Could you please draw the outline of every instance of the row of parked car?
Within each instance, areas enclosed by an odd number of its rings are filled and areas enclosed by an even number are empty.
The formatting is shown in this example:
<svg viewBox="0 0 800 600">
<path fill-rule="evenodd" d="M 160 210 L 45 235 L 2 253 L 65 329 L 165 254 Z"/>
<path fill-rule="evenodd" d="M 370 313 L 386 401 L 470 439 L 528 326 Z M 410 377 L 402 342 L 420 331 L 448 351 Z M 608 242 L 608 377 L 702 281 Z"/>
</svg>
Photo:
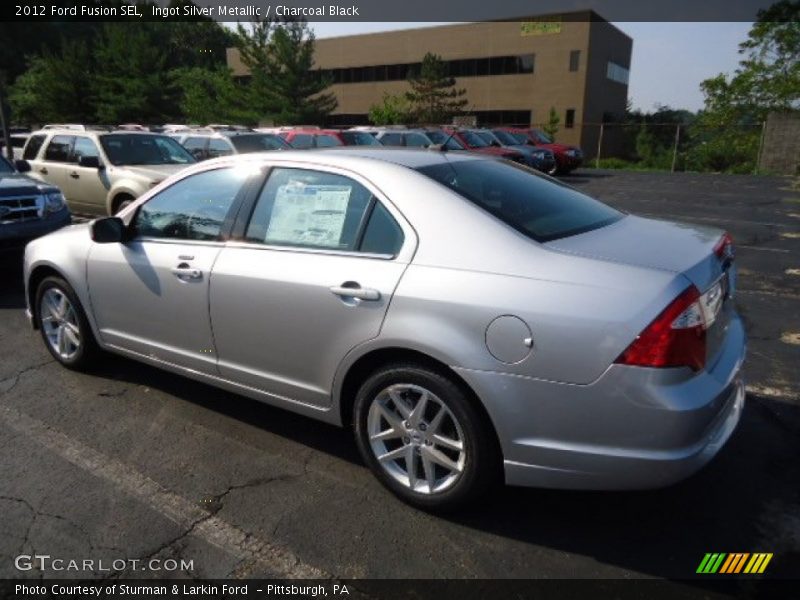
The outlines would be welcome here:
<svg viewBox="0 0 800 600">
<path fill-rule="evenodd" d="M 135 124 L 122 125 L 114 129 L 73 124 L 47 125 L 33 133 L 14 132 L 11 138 L 15 161 L 1 160 L 0 165 L 0 246 L 20 245 L 27 240 L 62 226 L 70 220 L 69 211 L 98 215 L 113 215 L 166 178 L 195 162 L 226 155 L 277 150 L 327 148 L 343 146 L 384 146 L 471 152 L 501 157 L 552 174 L 565 174 L 582 164 L 581 149 L 553 142 L 539 129 L 430 127 L 416 128 L 394 127 L 359 127 L 346 130 L 324 129 L 309 126 L 253 129 L 238 126 L 220 125 L 197 127 L 166 125 L 157 133 Z"/>
</svg>

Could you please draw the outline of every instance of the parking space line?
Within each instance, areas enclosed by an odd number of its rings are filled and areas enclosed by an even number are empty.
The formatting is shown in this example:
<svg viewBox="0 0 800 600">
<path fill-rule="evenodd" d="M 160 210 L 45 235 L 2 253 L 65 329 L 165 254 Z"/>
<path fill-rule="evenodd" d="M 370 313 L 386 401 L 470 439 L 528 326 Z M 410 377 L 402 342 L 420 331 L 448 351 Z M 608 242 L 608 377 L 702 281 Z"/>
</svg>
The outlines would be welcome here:
<svg viewBox="0 0 800 600">
<path fill-rule="evenodd" d="M 787 249 L 772 248 L 766 247 L 751 246 L 749 245 L 735 244 L 736 249 L 745 249 L 757 251 L 762 251 L 782 253 L 788 253 L 791 251 Z"/>
<path fill-rule="evenodd" d="M 183 529 L 185 534 L 201 539 L 249 565 L 257 564 L 263 567 L 265 571 L 278 578 L 326 578 L 325 572 L 303 562 L 291 551 L 275 543 L 249 534 L 175 493 L 170 491 L 132 467 L 101 453 L 31 417 L 10 407 L 2 406 L 0 410 L 0 420 L 17 432 L 33 440 L 67 461 L 90 474 L 111 484 L 125 493 L 136 498 Z"/>
</svg>

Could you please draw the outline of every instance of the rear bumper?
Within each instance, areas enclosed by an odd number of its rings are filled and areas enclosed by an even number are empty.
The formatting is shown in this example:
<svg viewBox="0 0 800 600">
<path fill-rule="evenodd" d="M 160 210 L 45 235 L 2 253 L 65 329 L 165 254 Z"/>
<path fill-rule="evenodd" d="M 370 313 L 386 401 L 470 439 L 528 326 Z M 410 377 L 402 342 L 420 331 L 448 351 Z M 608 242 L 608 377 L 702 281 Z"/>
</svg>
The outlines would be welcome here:
<svg viewBox="0 0 800 600">
<path fill-rule="evenodd" d="M 484 402 L 498 434 L 503 452 L 506 482 L 511 485 L 576 489 L 612 490 L 657 488 L 672 484 L 693 474 L 713 458 L 733 433 L 743 411 L 745 392 L 740 372 L 745 353 L 745 334 L 740 320 L 736 317 L 729 323 L 724 346 L 707 371 L 692 375 L 687 369 L 653 369 L 615 365 L 591 385 L 572 385 L 488 372 L 457 369 Z"/>
</svg>

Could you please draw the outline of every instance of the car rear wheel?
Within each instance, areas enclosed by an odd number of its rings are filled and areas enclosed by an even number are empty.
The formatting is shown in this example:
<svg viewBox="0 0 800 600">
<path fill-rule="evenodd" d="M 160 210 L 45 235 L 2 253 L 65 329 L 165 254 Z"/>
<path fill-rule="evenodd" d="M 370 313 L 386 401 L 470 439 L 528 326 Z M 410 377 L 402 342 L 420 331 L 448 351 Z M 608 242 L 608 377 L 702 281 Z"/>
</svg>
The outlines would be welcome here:
<svg viewBox="0 0 800 600">
<path fill-rule="evenodd" d="M 398 364 L 377 371 L 363 383 L 357 395 L 354 413 L 356 438 L 363 458 L 380 482 L 405 501 L 415 506 L 430 510 L 448 510 L 475 501 L 497 482 L 501 461 L 487 425 L 462 389 L 450 378 L 421 366 L 406 364 Z"/>
<path fill-rule="evenodd" d="M 98 348 L 84 312 L 75 292 L 65 280 L 55 276 L 45 278 L 39 285 L 36 295 L 36 316 L 42 337 L 48 350 L 57 361 L 69 368 L 83 370 L 91 364 L 98 352 Z"/>
</svg>

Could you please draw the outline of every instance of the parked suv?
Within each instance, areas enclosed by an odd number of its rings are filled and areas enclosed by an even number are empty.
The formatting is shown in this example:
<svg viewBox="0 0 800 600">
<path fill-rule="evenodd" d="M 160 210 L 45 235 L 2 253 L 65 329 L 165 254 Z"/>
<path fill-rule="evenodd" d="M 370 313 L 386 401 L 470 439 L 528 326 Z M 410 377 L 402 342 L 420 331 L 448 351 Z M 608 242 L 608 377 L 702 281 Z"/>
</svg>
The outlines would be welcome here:
<svg viewBox="0 0 800 600">
<path fill-rule="evenodd" d="M 31 178 L 17 170 L 6 158 L 0 156 L 0 250 L 6 250 L 24 246 L 27 241 L 63 227 L 71 222 L 71 216 L 61 191 L 56 187 Z M 24 171 L 27 164 L 22 161 L 21 165 Z"/>
<path fill-rule="evenodd" d="M 523 129 L 503 127 L 499 129 L 510 133 L 523 143 L 527 143 L 537 146 L 546 148 L 552 151 L 556 160 L 556 174 L 566 174 L 582 165 L 583 159 L 583 153 L 579 147 L 556 143 L 544 132 L 537 128 L 529 128 Z"/>
<path fill-rule="evenodd" d="M 23 159 L 29 163 L 34 177 L 58 187 L 62 190 L 72 211 L 106 215 L 115 213 L 164 179 L 196 161 L 176 140 L 164 135 L 136 132 L 109 132 L 66 130 L 55 129 L 36 132 L 30 136 L 23 151 Z"/>
<path fill-rule="evenodd" d="M 198 161 L 235 154 L 290 149 L 291 147 L 284 139 L 277 135 L 257 132 L 238 132 L 233 131 L 223 133 L 191 132 L 171 136 L 177 139 Z"/>
</svg>

